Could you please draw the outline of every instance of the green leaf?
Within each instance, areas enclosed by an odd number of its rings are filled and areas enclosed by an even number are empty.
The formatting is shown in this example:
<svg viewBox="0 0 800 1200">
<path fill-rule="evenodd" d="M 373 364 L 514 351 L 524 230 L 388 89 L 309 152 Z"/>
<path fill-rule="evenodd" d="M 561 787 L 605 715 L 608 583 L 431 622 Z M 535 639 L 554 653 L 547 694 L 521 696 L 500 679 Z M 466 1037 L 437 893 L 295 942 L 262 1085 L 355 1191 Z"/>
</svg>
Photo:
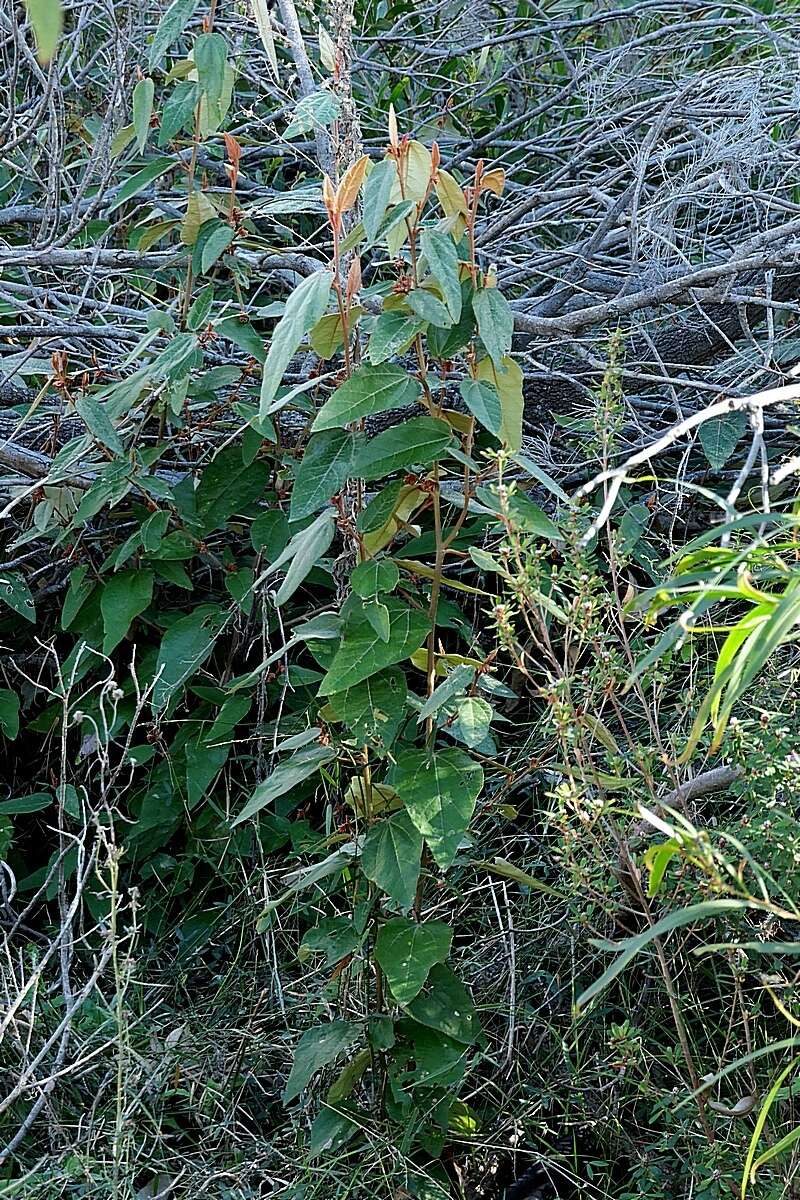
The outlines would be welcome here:
<svg viewBox="0 0 800 1200">
<path fill-rule="evenodd" d="M 483 288 L 475 293 L 472 300 L 472 305 L 480 337 L 495 367 L 501 369 L 504 358 L 510 353 L 514 326 L 513 313 L 507 300 L 497 288 Z"/>
<path fill-rule="evenodd" d="M 376 741 L 387 747 L 391 743 L 405 716 L 405 707 L 407 691 L 405 677 L 402 671 L 391 668 L 373 675 L 345 691 L 330 696 L 328 703 L 334 714 L 346 724 L 357 740 L 363 744 Z"/>
<path fill-rule="evenodd" d="M 437 712 L 449 701 L 455 696 L 465 691 L 471 685 L 475 671 L 475 667 L 462 663 L 455 666 L 449 673 L 442 683 L 438 685 L 422 706 L 417 718 L 418 723 L 422 723 Z"/>
<path fill-rule="evenodd" d="M 247 464 L 243 462 L 239 446 L 229 446 L 219 452 L 205 469 L 195 495 L 197 517 L 203 534 L 207 534 L 223 526 L 230 517 L 246 509 L 264 494 L 269 476 L 269 468 L 265 462 L 257 461 Z"/>
<path fill-rule="evenodd" d="M 474 1005 L 469 993 L 453 971 L 443 964 L 437 964 L 430 972 L 428 989 L 414 1000 L 408 1007 L 414 1020 L 425 1026 L 434 1029 L 455 1041 L 470 1044 L 477 1038 L 480 1028 Z"/>
<path fill-rule="evenodd" d="M 747 422 L 746 414 L 741 411 L 735 411 L 725 415 L 710 419 L 702 424 L 699 431 L 699 439 L 706 457 L 713 470 L 718 471 L 722 469 L 730 457 L 745 430 Z"/>
<path fill-rule="evenodd" d="M 361 943 L 362 937 L 356 929 L 353 920 L 349 917 L 340 917 L 323 918 L 316 926 L 305 933 L 298 951 L 298 961 L 305 962 L 314 953 L 321 953 L 325 955 L 325 967 L 331 967 L 356 950 Z"/>
<path fill-rule="evenodd" d="M 513 359 L 507 357 L 502 360 L 501 368 L 496 368 L 491 359 L 487 358 L 478 363 L 476 370 L 478 380 L 493 384 L 499 395 L 502 411 L 502 424 L 497 436 L 513 451 L 517 451 L 521 448 L 524 407 L 522 370 Z"/>
<path fill-rule="evenodd" d="M 460 278 L 460 264 L 455 244 L 449 235 L 426 229 L 422 233 L 420 241 L 421 248 L 432 274 L 441 288 L 445 303 L 453 323 L 458 322 L 461 315 L 462 301 Z"/>
<path fill-rule="evenodd" d="M 193 302 L 188 314 L 186 323 L 189 330 L 198 331 L 206 325 L 211 307 L 214 300 L 214 285 L 210 283 L 202 289 Z"/>
<path fill-rule="evenodd" d="M 300 99 L 292 118 L 284 132 L 284 137 L 289 139 L 329 126 L 337 117 L 340 110 L 340 102 L 337 96 L 324 87 Z"/>
<path fill-rule="evenodd" d="M 15 691 L 5 688 L 0 688 L 0 729 L 6 738 L 13 740 L 17 737 L 19 730 L 19 697 Z"/>
<path fill-rule="evenodd" d="M 406 485 L 401 478 L 390 482 L 371 499 L 358 517 L 357 524 L 358 531 L 362 533 L 370 533 L 380 529 L 385 525 L 394 512 L 401 492 Z"/>
<path fill-rule="evenodd" d="M 275 327 L 264 366 L 260 404 L 260 417 L 265 416 L 276 395 L 286 369 L 305 336 L 321 317 L 327 308 L 333 276 L 328 270 L 309 275 L 291 294 L 287 301 L 283 316 Z"/>
<path fill-rule="evenodd" d="M 379 230 L 388 206 L 393 188 L 397 180 L 397 167 L 394 159 L 387 157 L 373 167 L 363 187 L 362 198 L 363 215 L 362 220 L 365 232 L 371 243 L 377 240 Z"/>
<path fill-rule="evenodd" d="M 225 80 L 227 56 L 227 43 L 219 33 L 201 33 L 197 38 L 194 49 L 194 60 L 196 65 L 200 92 L 204 95 L 212 123 L 218 124 L 219 120 Z"/>
<path fill-rule="evenodd" d="M 159 650 L 156 665 L 157 678 L 154 684 L 151 703 L 153 710 L 157 712 L 164 708 L 175 690 L 194 673 L 211 652 L 217 635 L 224 621 L 224 614 L 204 605 L 176 621 L 164 634 Z"/>
<path fill-rule="evenodd" d="M 162 175 L 176 166 L 174 158 L 161 157 L 156 159 L 127 179 L 106 209 L 106 215 L 109 215 L 115 211 Z"/>
<path fill-rule="evenodd" d="M 152 599 L 154 575 L 152 570 L 130 569 L 111 576 L 103 586 L 100 601 L 104 630 L 103 654 L 109 654 L 120 643 L 127 633 L 134 619 L 148 607 Z"/>
<path fill-rule="evenodd" d="M 414 824 L 423 835 L 437 864 L 444 870 L 451 865 L 471 819 L 477 798 L 483 786 L 483 770 L 464 751 L 454 748 L 429 753 L 425 750 L 407 750 L 398 754 L 389 781 L 399 794 Z"/>
<path fill-rule="evenodd" d="M 386 605 L 390 615 L 390 637 L 387 643 L 382 641 L 362 612 L 356 611 L 347 623 L 342 641 L 319 688 L 319 696 L 330 696 L 350 688 L 386 667 L 393 665 L 405 659 L 421 646 L 430 629 L 430 622 L 421 612 L 409 609 L 396 599 L 388 597 Z"/>
<path fill-rule="evenodd" d="M 445 305 L 431 292 L 423 288 L 418 288 L 413 290 L 406 296 L 405 301 L 407 305 L 415 315 L 424 321 L 440 328 L 450 328 L 453 322 Z"/>
<path fill-rule="evenodd" d="M 500 398 L 496 389 L 491 383 L 472 380 L 464 380 L 460 385 L 460 393 L 467 407 L 479 423 L 491 433 L 499 439 L 502 429 L 502 408 Z"/>
<path fill-rule="evenodd" d="M 423 467 L 440 457 L 452 440 L 452 430 L 446 422 L 426 415 L 389 428 L 367 442 L 356 456 L 353 468 L 354 476 L 370 481 L 382 478 L 391 473 L 414 465 Z"/>
<path fill-rule="evenodd" d="M 137 148 L 141 154 L 148 139 L 153 106 L 154 92 L 154 84 L 152 78 L 141 78 L 134 88 L 132 104 L 133 108 L 133 124 L 137 140 Z"/>
<path fill-rule="evenodd" d="M 198 235 L 193 254 L 193 262 L 199 258 L 198 264 L 199 269 L 198 274 L 206 274 L 230 245 L 234 238 L 235 232 L 228 224 L 218 220 L 205 222 Z"/>
<path fill-rule="evenodd" d="M 329 549 L 335 533 L 334 514 L 332 510 L 326 510 L 311 524 L 294 536 L 264 574 L 265 579 L 289 562 L 284 580 L 275 597 L 276 606 L 285 603 L 294 593 L 320 558 Z"/>
<path fill-rule="evenodd" d="M 91 394 L 85 394 L 75 400 L 75 408 L 94 437 L 114 453 L 120 455 L 124 454 L 124 447 L 109 416 L 106 408 Z"/>
<path fill-rule="evenodd" d="M 165 104 L 162 112 L 158 140 L 158 144 L 160 148 L 167 144 L 176 134 L 183 130 L 187 123 L 193 118 L 198 101 L 199 89 L 196 81 L 190 80 L 179 80 Z"/>
<path fill-rule="evenodd" d="M 305 1031 L 301 1037 L 295 1051 L 292 1068 L 283 1093 L 283 1103 L 288 1103 L 300 1095 L 315 1074 L 352 1047 L 361 1034 L 360 1026 L 338 1020 Z"/>
<path fill-rule="evenodd" d="M 456 702 L 456 719 L 451 727 L 453 734 L 459 738 L 470 750 L 480 746 L 487 736 L 494 713 L 490 704 L 485 700 L 476 696 L 468 696 L 460 699 Z"/>
<path fill-rule="evenodd" d="M 355 594 L 364 599 L 383 593 L 393 592 L 399 581 L 399 570 L 397 566 L 391 559 L 385 558 L 370 559 L 357 565 L 350 577 L 350 585 Z"/>
<path fill-rule="evenodd" d="M 390 620 L 388 608 L 376 598 L 365 603 L 362 610 L 369 623 L 382 642 L 387 643 L 390 637 Z"/>
<path fill-rule="evenodd" d="M 231 822 L 231 826 L 235 827 L 254 816 L 269 804 L 318 772 L 320 768 L 336 757 L 336 751 L 327 746 L 315 745 L 309 748 L 305 748 L 288 759 L 281 761 L 264 781 L 259 785 L 241 813 Z"/>
<path fill-rule="evenodd" d="M 368 831 L 362 848 L 361 865 L 364 874 L 396 903 L 407 910 L 414 902 L 420 869 L 423 838 L 411 821 L 407 812 L 403 811 L 375 823 Z"/>
<path fill-rule="evenodd" d="M 63 603 L 61 619 L 61 630 L 67 630 L 94 589 L 95 583 L 94 577 L 86 578 L 89 570 L 88 566 L 82 565 L 75 568 L 71 573 L 69 579 L 69 585 Z"/>
<path fill-rule="evenodd" d="M 453 931 L 443 922 L 434 920 L 421 923 L 412 922 L 403 918 L 394 918 L 381 925 L 375 944 L 375 957 L 385 975 L 394 998 L 400 1005 L 407 1005 L 419 994 L 433 966 L 446 960 L 449 955 Z"/>
<path fill-rule="evenodd" d="M 338 387 L 319 411 L 312 427 L 313 431 L 342 427 L 363 418 L 395 408 L 414 404 L 420 395 L 420 385 L 402 369 L 388 364 L 374 366 L 363 364 L 355 370 L 351 377 Z"/>
<path fill-rule="evenodd" d="M 250 540 L 254 550 L 262 554 L 268 563 L 274 562 L 289 542 L 289 529 L 288 522 L 283 512 L 277 509 L 272 509 L 260 514 L 253 522 L 250 529 Z"/>
<path fill-rule="evenodd" d="M 19 615 L 31 622 L 35 622 L 36 616 L 33 598 L 26 582 L 20 572 L 12 571 L 10 572 L 0 572 L 0 604 L 4 603 Z"/>
<path fill-rule="evenodd" d="M 174 2 L 166 11 L 158 24 L 150 51 L 149 60 L 149 67 L 151 71 L 159 64 L 164 54 L 172 43 L 185 29 L 194 14 L 198 4 L 199 0 L 174 0 Z"/>
<path fill-rule="evenodd" d="M 292 490 L 289 519 L 295 521 L 310 515 L 327 504 L 351 476 L 356 449 L 356 442 L 353 434 L 341 429 L 330 429 L 312 435 L 307 445 L 299 466 Z"/>
<path fill-rule="evenodd" d="M 22 815 L 42 811 L 53 804 L 53 796 L 49 793 L 33 793 L 0 802 L 0 815 Z"/>
<path fill-rule="evenodd" d="M 394 356 L 400 354 L 410 346 L 414 339 L 425 327 L 425 322 L 420 320 L 417 316 L 402 309 L 396 309 L 381 313 L 374 325 L 367 348 L 367 355 L 371 364 L 377 366 Z"/>
<path fill-rule="evenodd" d="M 47 64 L 54 57 L 62 31 L 64 18 L 61 0 L 25 0 L 27 12 L 32 25 L 36 41 L 37 57 L 40 63 Z"/>
<path fill-rule="evenodd" d="M 321 1155 L 337 1151 L 359 1130 L 359 1123 L 330 1107 L 321 1107 L 314 1120 L 311 1127 L 308 1145 L 308 1155 L 313 1159 Z"/>
</svg>

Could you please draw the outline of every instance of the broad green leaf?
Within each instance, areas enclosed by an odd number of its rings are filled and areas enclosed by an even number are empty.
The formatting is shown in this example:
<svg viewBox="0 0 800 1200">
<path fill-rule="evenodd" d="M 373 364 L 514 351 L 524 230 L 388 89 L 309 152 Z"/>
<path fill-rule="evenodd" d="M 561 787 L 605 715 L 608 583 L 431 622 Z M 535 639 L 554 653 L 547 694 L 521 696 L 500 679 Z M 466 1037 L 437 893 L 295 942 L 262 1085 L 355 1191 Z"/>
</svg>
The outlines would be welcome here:
<svg viewBox="0 0 800 1200">
<path fill-rule="evenodd" d="M 354 476 L 371 481 L 413 465 L 422 467 L 431 463 L 442 454 L 452 440 L 452 430 L 446 422 L 427 416 L 422 416 L 389 428 L 367 442 L 356 456 L 353 469 Z"/>
<path fill-rule="evenodd" d="M 745 431 L 747 420 L 746 414 L 741 411 L 734 411 L 723 416 L 711 419 L 700 426 L 699 439 L 708 462 L 715 471 L 721 470 L 730 457 Z"/>
<path fill-rule="evenodd" d="M 405 351 L 425 327 L 425 322 L 420 320 L 417 316 L 401 309 L 382 312 L 373 328 L 367 348 L 367 355 L 371 364 L 376 366 Z"/>
<path fill-rule="evenodd" d="M 485 700 L 476 696 L 469 696 L 460 698 L 456 703 L 456 719 L 451 728 L 455 736 L 471 749 L 480 746 L 487 736 L 494 713 L 490 704 Z"/>
<path fill-rule="evenodd" d="M 415 212 L 415 204 L 411 201 L 403 201 L 392 206 L 385 214 L 379 225 L 374 237 L 369 240 L 369 244 L 372 245 L 386 238 L 390 240 L 399 234 L 399 241 L 401 245 L 407 235 L 406 220 Z M 353 236 L 357 230 L 352 230 Z M 398 229 L 402 222 L 402 229 Z M 363 222 L 360 227 L 363 231 Z M 344 249 L 344 242 L 341 248 Z"/>
<path fill-rule="evenodd" d="M 350 585 L 355 594 L 365 599 L 381 594 L 393 592 L 399 581 L 399 570 L 396 564 L 388 557 L 378 559 L 370 559 L 357 565 L 350 576 Z"/>
<path fill-rule="evenodd" d="M 357 524 L 358 531 L 362 533 L 371 533 L 382 529 L 395 511 L 401 493 L 406 486 L 401 478 L 390 482 L 371 499 L 358 517 Z"/>
<path fill-rule="evenodd" d="M 421 612 L 410 609 L 392 597 L 386 597 L 386 604 L 390 618 L 390 636 L 387 642 L 382 641 L 365 616 L 358 611 L 347 621 L 342 641 L 319 688 L 319 696 L 330 696 L 351 688 L 381 670 L 404 660 L 421 646 L 430 629 L 429 619 Z"/>
<path fill-rule="evenodd" d="M 460 385 L 460 393 L 467 407 L 479 423 L 496 437 L 500 437 L 502 426 L 502 408 L 500 398 L 496 389 L 491 383 L 472 380 L 464 380 Z"/>
<path fill-rule="evenodd" d="M 311 1126 L 308 1144 L 308 1153 L 311 1159 L 338 1151 L 359 1129 L 359 1122 L 326 1105 L 319 1110 Z"/>
<path fill-rule="evenodd" d="M 198 0 L 175 0 L 163 15 L 156 30 L 149 54 L 149 67 L 151 71 L 158 65 L 169 47 L 183 32 L 194 14 L 198 4 Z"/>
<path fill-rule="evenodd" d="M 361 942 L 362 936 L 356 929 L 352 917 L 329 917 L 321 920 L 316 926 L 305 933 L 298 951 L 298 960 L 305 963 L 313 953 L 325 954 L 325 966 L 331 967 L 356 950 Z"/>
<path fill-rule="evenodd" d="M 407 812 L 403 811 L 375 823 L 368 831 L 362 848 L 361 865 L 364 874 L 396 903 L 406 910 L 414 903 L 420 868 L 423 838 L 411 821 Z"/>
<path fill-rule="evenodd" d="M 455 696 L 466 691 L 471 684 L 474 677 L 475 668 L 467 664 L 463 663 L 454 667 L 445 678 L 442 683 L 437 686 L 422 706 L 417 718 L 418 723 L 422 723 L 437 712 Z"/>
<path fill-rule="evenodd" d="M 327 308 L 333 276 L 330 271 L 321 271 L 307 277 L 292 293 L 287 301 L 283 316 L 274 329 L 264 368 L 260 404 L 260 416 L 265 416 L 276 395 L 286 369 L 305 336 L 321 317 Z"/>
<path fill-rule="evenodd" d="M 95 586 L 94 576 L 87 578 L 89 568 L 85 564 L 75 568 L 71 573 L 69 579 L 69 584 L 62 607 L 61 624 L 62 630 L 67 630 L 93 591 Z"/>
<path fill-rule="evenodd" d="M 63 27 L 63 8 L 61 0 L 25 0 L 26 7 L 36 40 L 37 57 L 40 63 L 47 64 L 55 55 Z"/>
<path fill-rule="evenodd" d="M 369 416 L 395 408 L 414 404 L 420 395 L 420 385 L 400 367 L 387 364 L 375 366 L 363 364 L 335 391 L 319 411 L 312 427 L 313 431 L 341 427 Z"/>
<path fill-rule="evenodd" d="M 318 560 L 329 549 L 335 533 L 334 514 L 332 510 L 326 510 L 311 524 L 294 536 L 265 573 L 264 578 L 279 570 L 288 562 L 285 577 L 275 597 L 275 603 L 279 606 L 287 601 L 302 583 Z"/>
<path fill-rule="evenodd" d="M 0 802 L 0 815 L 22 815 L 45 810 L 53 804 L 53 797 L 48 791 L 38 793 L 32 793 Z"/>
<path fill-rule="evenodd" d="M 231 822 L 232 828 L 251 818 L 272 802 L 318 772 L 320 768 L 335 758 L 336 752 L 330 747 L 318 745 L 302 750 L 288 759 L 281 761 L 264 781 L 259 785 L 241 813 Z"/>
<path fill-rule="evenodd" d="M 449 235 L 427 229 L 422 232 L 420 242 L 421 248 L 432 274 L 440 287 L 452 322 L 457 323 L 461 315 L 462 299 L 460 280 L 460 264 L 455 244 Z"/>
<path fill-rule="evenodd" d="M 382 642 L 387 643 L 390 638 L 390 618 L 388 608 L 376 598 L 364 603 L 362 610 L 369 623 Z"/>
<path fill-rule="evenodd" d="M 164 106 L 161 118 L 158 139 L 159 149 L 167 144 L 173 137 L 184 129 L 187 124 L 193 117 L 197 105 L 199 93 L 197 82 L 192 80 L 179 80 L 175 86 Z"/>
<path fill-rule="evenodd" d="M 19 730 L 19 698 L 16 692 L 7 688 L 0 688 L 0 731 L 7 739 L 13 740 L 17 737 Z"/>
<path fill-rule="evenodd" d="M 497 288 L 483 288 L 475 293 L 472 300 L 472 306 L 481 340 L 490 358 L 498 370 L 502 369 L 503 360 L 510 353 L 514 326 L 513 313 L 507 300 Z"/>
<path fill-rule="evenodd" d="M 218 220 L 217 210 L 205 192 L 193 189 L 188 197 L 186 214 L 180 229 L 180 240 L 185 245 L 195 247 L 202 231 L 206 225 L 213 227 L 213 223 Z"/>
<path fill-rule="evenodd" d="M 365 744 L 376 740 L 385 747 L 391 743 L 406 715 L 405 708 L 407 690 L 405 676 L 401 670 L 391 668 L 373 675 L 348 689 L 330 696 L 328 703 L 334 714 L 346 724 L 357 740 Z"/>
<path fill-rule="evenodd" d="M 357 443 L 353 434 L 341 429 L 331 429 L 313 434 L 307 445 L 299 466 L 293 487 L 290 508 L 290 520 L 295 521 L 311 515 L 327 504 L 351 476 Z"/>
<path fill-rule="evenodd" d="M 449 328 L 454 323 L 446 307 L 432 292 L 422 288 L 417 288 L 408 293 L 405 299 L 405 303 L 417 317 L 426 322 L 441 328 Z"/>
<path fill-rule="evenodd" d="M 124 447 L 105 407 L 92 394 L 85 394 L 75 400 L 75 408 L 94 437 L 114 453 L 120 455 L 124 454 Z"/>
<path fill-rule="evenodd" d="M 397 167 L 394 159 L 387 157 L 374 165 L 363 187 L 362 198 L 363 217 L 362 221 L 367 238 L 373 242 L 377 239 L 379 229 L 384 218 L 397 177 Z"/>
<path fill-rule="evenodd" d="M 264 494 L 269 476 L 269 468 L 265 462 L 258 460 L 249 464 L 244 464 L 239 446 L 229 446 L 219 452 L 205 468 L 195 494 L 196 512 L 202 534 L 207 534 L 223 526 L 230 517 L 246 509 Z"/>
<path fill-rule="evenodd" d="M 269 564 L 274 562 L 289 542 L 289 527 L 285 514 L 278 509 L 272 509 L 260 514 L 253 522 L 250 529 L 250 540 L 254 550 L 261 554 Z"/>
<path fill-rule="evenodd" d="M 361 1034 L 361 1026 L 338 1020 L 312 1028 L 303 1033 L 295 1050 L 292 1068 L 283 1093 L 282 1100 L 286 1104 L 299 1096 L 315 1074 L 352 1047 Z"/>
<path fill-rule="evenodd" d="M 437 864 L 444 870 L 451 865 L 471 819 L 477 798 L 483 786 L 483 770 L 464 751 L 454 748 L 429 753 L 425 750 L 407 750 L 398 754 L 389 781 L 399 794 L 414 824 L 423 835 Z"/>
<path fill-rule="evenodd" d="M 141 154 L 148 139 L 153 106 L 154 92 L 154 84 L 152 78 L 142 78 L 137 83 L 134 89 L 132 102 L 133 112 L 133 124 L 137 141 L 137 148 Z"/>
<path fill-rule="evenodd" d="M 213 284 L 209 283 L 202 289 L 193 302 L 187 315 L 187 328 L 192 331 L 200 330 L 206 325 L 215 294 Z"/>
<path fill-rule="evenodd" d="M 503 360 L 500 368 L 496 368 L 489 357 L 477 364 L 477 377 L 481 381 L 493 384 L 499 395 L 502 412 L 502 422 L 497 437 L 513 451 L 519 451 L 522 441 L 522 429 L 524 409 L 522 370 L 513 359 L 507 357 Z"/>
<path fill-rule="evenodd" d="M 108 654 L 120 643 L 127 633 L 134 619 L 148 607 L 152 599 L 154 575 L 152 570 L 134 568 L 114 574 L 103 584 L 100 602 L 104 628 L 103 654 Z"/>
<path fill-rule="evenodd" d="M 470 1044 L 475 1040 L 480 1032 L 478 1017 L 470 994 L 451 969 L 443 964 L 437 964 L 431 970 L 426 990 L 408 1006 L 408 1010 L 416 1021 L 445 1035 L 455 1041 Z"/>
<path fill-rule="evenodd" d="M 199 89 L 207 104 L 209 120 L 213 124 L 218 123 L 221 116 L 222 101 L 225 82 L 227 58 L 227 43 L 220 33 L 201 33 L 196 40 L 194 50 L 194 59 L 197 69 Z"/>
<path fill-rule="evenodd" d="M 0 609 L 3 603 L 29 622 L 35 622 L 36 616 L 33 598 L 26 582 L 21 574 L 15 571 L 0 572 Z"/>
<path fill-rule="evenodd" d="M 695 904 L 668 914 L 640 934 L 615 943 L 601 942 L 592 938 L 592 943 L 601 949 L 616 951 L 616 958 L 609 968 L 577 998 L 576 1008 L 581 1011 L 614 980 L 640 951 L 652 941 L 677 928 L 734 912 L 738 912 L 758 906 L 747 900 L 719 899 Z"/>
<path fill-rule="evenodd" d="M 506 499 L 506 508 L 510 519 L 519 531 L 552 540 L 561 540 L 561 536 L 557 527 L 547 514 L 522 491 L 514 489 Z M 502 506 L 494 488 L 478 487 L 476 491 L 476 498 L 494 512 L 502 513 Z"/>
<path fill-rule="evenodd" d="M 446 960 L 449 954 L 452 940 L 452 930 L 443 922 L 437 920 L 418 923 L 402 918 L 393 918 L 380 925 L 375 946 L 375 958 L 385 975 L 394 998 L 400 1005 L 407 1005 L 419 994 L 433 966 Z"/>
<path fill-rule="evenodd" d="M 116 194 L 113 200 L 106 210 L 107 215 L 111 214 L 166 172 L 175 168 L 176 163 L 174 158 L 161 157 L 156 159 L 127 179 Z"/>
<path fill-rule="evenodd" d="M 190 810 L 199 804 L 207 795 L 211 786 L 226 763 L 230 749 L 230 744 L 208 746 L 199 737 L 186 746 L 186 767 L 185 771 L 187 800 Z"/>
<path fill-rule="evenodd" d="M 221 221 L 215 221 L 204 237 L 205 225 L 201 229 L 195 249 L 194 260 L 199 252 L 199 274 L 206 274 L 229 246 L 234 238 L 234 230 L 227 224 Z"/>
<path fill-rule="evenodd" d="M 304 97 L 299 101 L 292 118 L 284 131 L 284 137 L 289 139 L 327 127 L 337 118 L 340 110 L 340 102 L 337 96 L 325 88 L 320 89 Z"/>
<path fill-rule="evenodd" d="M 178 620 L 167 629 L 162 639 L 156 663 L 156 680 L 154 684 L 151 702 L 153 710 L 157 712 L 164 708 L 175 690 L 198 669 L 211 652 L 217 635 L 224 621 L 224 615 L 217 610 L 204 605 Z"/>
</svg>

